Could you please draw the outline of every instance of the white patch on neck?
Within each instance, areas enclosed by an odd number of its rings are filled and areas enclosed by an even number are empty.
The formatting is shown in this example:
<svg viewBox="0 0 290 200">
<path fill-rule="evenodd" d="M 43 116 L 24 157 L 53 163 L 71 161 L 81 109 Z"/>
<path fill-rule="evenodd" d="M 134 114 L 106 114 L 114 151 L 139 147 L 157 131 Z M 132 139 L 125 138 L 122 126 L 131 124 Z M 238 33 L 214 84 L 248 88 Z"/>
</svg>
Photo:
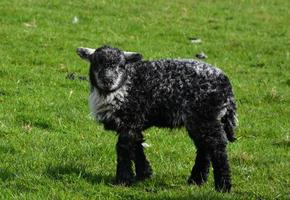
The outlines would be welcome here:
<svg viewBox="0 0 290 200">
<path fill-rule="evenodd" d="M 127 92 L 127 85 L 125 84 L 117 90 L 110 93 L 106 95 L 105 96 L 100 94 L 97 88 L 93 88 L 93 89 L 89 97 L 89 104 L 91 112 L 91 113 L 96 119 L 97 120 L 101 122 L 106 119 L 109 119 L 115 111 L 119 109 L 125 101 L 128 93 Z"/>
</svg>

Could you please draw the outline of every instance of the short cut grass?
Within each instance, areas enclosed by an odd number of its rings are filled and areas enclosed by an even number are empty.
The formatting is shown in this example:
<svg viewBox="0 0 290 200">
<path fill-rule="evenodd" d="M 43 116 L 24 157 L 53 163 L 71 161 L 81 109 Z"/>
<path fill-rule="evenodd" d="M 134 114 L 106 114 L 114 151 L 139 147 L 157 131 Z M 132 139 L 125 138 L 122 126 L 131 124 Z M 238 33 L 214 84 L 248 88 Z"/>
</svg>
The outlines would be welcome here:
<svg viewBox="0 0 290 200">
<path fill-rule="evenodd" d="M 137 0 L 81 1 L 40 1 L 0 0 L 0 7 L 0 184 L 0 199 L 290 199 L 290 153 L 290 65 L 290 22 L 289 13 L 290 1 L 285 0 L 203 1 L 182 0 L 178 1 L 153 0 L 143 1 Z M 228 146 L 233 180 L 233 188 L 231 194 L 222 194 L 214 192 L 212 172 L 207 184 L 202 188 L 185 184 L 195 157 L 194 146 L 183 129 L 175 130 L 152 128 L 145 132 L 147 143 L 151 145 L 146 151 L 154 169 L 154 176 L 150 180 L 136 184 L 132 187 L 113 186 L 115 171 L 115 135 L 106 131 L 90 117 L 87 102 L 89 90 L 87 81 L 66 79 L 67 74 L 74 72 L 81 76 L 88 76 L 88 66 L 78 58 L 74 50 L 79 46 L 97 47 L 105 44 L 110 44 L 125 50 L 141 52 L 145 59 L 169 58 L 193 58 L 198 53 L 203 52 L 208 55 L 207 62 L 218 66 L 225 71 L 231 79 L 237 99 L 239 119 L 238 141 Z M 202 42 L 197 44 L 190 42 L 189 37 L 199 37 Z"/>
</svg>

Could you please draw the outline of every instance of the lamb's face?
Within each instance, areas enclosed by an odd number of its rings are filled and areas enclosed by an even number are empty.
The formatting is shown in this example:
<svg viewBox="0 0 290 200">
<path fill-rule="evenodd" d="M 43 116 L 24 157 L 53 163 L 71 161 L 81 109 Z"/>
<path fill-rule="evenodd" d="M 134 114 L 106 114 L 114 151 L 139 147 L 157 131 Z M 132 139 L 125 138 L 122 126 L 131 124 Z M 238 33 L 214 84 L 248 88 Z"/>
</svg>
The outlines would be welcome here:
<svg viewBox="0 0 290 200">
<path fill-rule="evenodd" d="M 95 51 L 91 56 L 90 61 L 91 64 L 90 69 L 90 79 L 92 84 L 98 88 L 99 88 L 106 91 L 112 91 L 118 88 L 122 83 L 125 79 L 125 61 L 124 54 L 118 49 L 113 48 L 104 46 L 106 47 L 97 48 Z"/>
<path fill-rule="evenodd" d="M 125 69 L 127 61 L 135 61 L 143 59 L 140 54 L 128 52 L 124 52 L 118 49 L 107 46 L 104 46 L 97 49 L 83 48 L 78 48 L 77 51 L 80 57 L 90 62 L 90 78 L 91 84 L 95 87 L 107 92 L 113 91 L 117 89 L 125 83 L 126 77 L 126 69 Z"/>
</svg>

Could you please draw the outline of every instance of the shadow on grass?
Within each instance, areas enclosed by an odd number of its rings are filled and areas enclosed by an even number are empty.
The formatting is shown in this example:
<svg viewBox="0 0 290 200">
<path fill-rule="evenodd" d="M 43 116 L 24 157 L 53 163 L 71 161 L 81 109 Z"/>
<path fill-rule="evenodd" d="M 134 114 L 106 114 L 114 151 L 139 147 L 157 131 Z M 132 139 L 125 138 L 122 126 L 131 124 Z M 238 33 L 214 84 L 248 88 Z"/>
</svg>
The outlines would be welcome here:
<svg viewBox="0 0 290 200">
<path fill-rule="evenodd" d="M 189 199 L 193 200 L 208 199 L 222 200 L 227 199 L 232 199 L 232 196 L 228 194 L 224 195 L 220 193 L 211 192 L 198 188 L 201 191 L 184 192 L 176 193 L 177 186 L 171 185 L 165 181 L 163 177 L 154 177 L 157 178 L 152 185 L 145 182 L 143 183 L 137 182 L 130 187 L 134 192 L 128 192 L 128 187 L 115 185 L 115 179 L 114 175 L 110 175 L 94 174 L 90 172 L 86 172 L 85 166 L 72 164 L 65 164 L 63 165 L 49 166 L 45 173 L 48 177 L 55 180 L 64 181 L 69 177 L 75 177 L 83 179 L 88 182 L 92 184 L 98 184 L 102 183 L 108 186 L 112 187 L 112 189 L 118 189 L 115 191 L 120 191 L 119 189 L 123 187 L 127 192 L 118 192 L 118 196 L 124 199 L 142 199 L 149 200 L 153 199 L 160 200 L 166 199 L 171 200 L 185 200 Z M 138 193 L 137 197 L 136 195 L 136 191 L 140 191 L 143 193 L 148 194 L 140 198 Z M 168 191 L 168 193 L 164 193 L 164 191 Z M 197 186 L 192 185 L 193 188 Z"/>
<path fill-rule="evenodd" d="M 103 184 L 112 188 L 118 195 L 122 199 L 140 199 L 149 200 L 153 199 L 160 200 L 166 199 L 171 200 L 185 200 L 189 199 L 193 200 L 208 199 L 222 200 L 233 199 L 233 193 L 231 194 L 214 192 L 202 187 L 198 187 L 194 185 L 190 185 L 189 187 L 195 187 L 197 188 L 189 192 L 185 189 L 179 185 L 175 185 L 167 181 L 167 177 L 162 175 L 157 175 L 148 180 L 139 182 L 139 181 L 136 182 L 130 187 L 115 185 L 115 175 L 110 175 L 96 174 L 86 171 L 86 166 L 72 163 L 67 164 L 51 165 L 46 169 L 45 174 L 49 178 L 60 181 L 66 181 L 72 178 L 82 179 L 86 181 L 91 184 Z M 145 195 L 141 199 L 138 190 Z M 236 195 L 234 199 L 244 199 L 237 196 Z M 178 188 L 182 188 L 180 192 L 178 192 Z M 186 181 L 184 181 L 184 185 L 186 185 Z M 123 187 L 125 192 L 123 192 Z"/>
<path fill-rule="evenodd" d="M 15 148 L 12 146 L 8 144 L 0 144 L 0 153 L 13 154 L 17 153 L 16 152 Z"/>
<path fill-rule="evenodd" d="M 28 126 L 26 125 L 33 127 L 45 130 L 53 131 L 54 129 L 54 128 L 50 121 L 47 119 L 39 117 L 32 116 L 25 114 L 19 114 L 21 115 L 17 115 L 16 119 L 18 123 L 19 123 L 23 126 Z"/>
<path fill-rule="evenodd" d="M 281 141 L 274 142 L 273 145 L 278 147 L 285 148 L 289 148 L 290 146 L 290 140 L 279 140 Z"/>
<path fill-rule="evenodd" d="M 236 199 L 236 200 L 241 199 L 243 198 L 233 198 L 232 195 L 227 194 L 207 193 L 189 193 L 185 194 L 181 192 L 179 193 L 175 193 L 174 196 L 169 196 L 172 195 L 170 191 L 168 191 L 168 194 L 148 195 L 145 196 L 140 198 L 141 197 L 136 197 L 136 195 L 127 193 L 118 194 L 122 198 L 120 199 L 134 200 L 138 199 L 147 200 L 165 200 L 163 199 L 170 200 L 231 200 Z"/>
<path fill-rule="evenodd" d="M 110 175 L 94 174 L 90 172 L 86 172 L 85 167 L 83 166 L 78 166 L 71 164 L 65 164 L 67 165 L 50 166 L 47 168 L 46 173 L 47 176 L 53 179 L 60 180 L 61 180 L 66 176 L 76 176 L 79 178 L 81 178 L 92 184 L 96 184 L 103 183 L 107 185 L 112 185 L 114 182 L 114 177 Z"/>
<path fill-rule="evenodd" d="M 0 180 L 5 181 L 11 180 L 15 178 L 15 174 L 11 172 L 6 169 L 1 169 L 0 167 Z"/>
</svg>

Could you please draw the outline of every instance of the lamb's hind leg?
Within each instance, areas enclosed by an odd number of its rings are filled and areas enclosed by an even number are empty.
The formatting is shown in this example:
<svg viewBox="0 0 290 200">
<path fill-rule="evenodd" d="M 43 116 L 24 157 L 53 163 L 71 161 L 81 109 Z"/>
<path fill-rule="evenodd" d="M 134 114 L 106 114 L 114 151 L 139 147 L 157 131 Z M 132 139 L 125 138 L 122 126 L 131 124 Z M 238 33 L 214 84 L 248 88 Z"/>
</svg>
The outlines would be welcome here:
<svg viewBox="0 0 290 200">
<path fill-rule="evenodd" d="M 197 147 L 197 152 L 196 161 L 189 179 L 189 183 L 195 182 L 198 185 L 200 185 L 206 181 L 209 168 L 209 163 L 211 159 L 213 167 L 214 173 L 215 187 L 217 191 L 229 192 L 231 188 L 231 183 L 230 170 L 227 155 L 226 148 L 227 142 L 226 135 L 223 129 L 221 122 L 217 121 L 213 121 L 211 122 L 206 122 L 195 125 L 196 127 L 195 132 L 189 131 L 190 136 L 192 137 Z"/>
<path fill-rule="evenodd" d="M 195 129 L 189 129 L 188 132 L 190 136 L 194 142 L 197 149 L 197 153 L 194 166 L 193 166 L 190 177 L 189 176 L 188 183 L 190 184 L 194 183 L 200 186 L 207 181 L 209 171 L 210 163 L 210 157 L 209 153 L 207 149 L 204 145 L 204 143 L 202 139 L 198 133 Z"/>
<path fill-rule="evenodd" d="M 203 138 L 204 145 L 209 151 L 211 160 L 213 167 L 215 185 L 215 189 L 218 191 L 226 192 L 230 192 L 231 186 L 231 181 L 230 170 L 226 148 L 227 142 L 226 134 L 224 131 L 222 123 L 219 121 L 213 121 L 211 122 L 205 123 L 200 125 L 199 130 L 200 134 L 202 134 Z"/>
<path fill-rule="evenodd" d="M 142 144 L 144 141 L 142 133 L 140 132 L 137 136 L 137 138 L 135 142 L 135 146 L 134 151 L 135 152 L 134 159 L 136 171 L 136 176 L 137 180 L 143 180 L 151 177 L 152 173 L 152 169 L 149 162 L 146 157 L 145 153 L 144 152 L 144 148 Z"/>
</svg>

